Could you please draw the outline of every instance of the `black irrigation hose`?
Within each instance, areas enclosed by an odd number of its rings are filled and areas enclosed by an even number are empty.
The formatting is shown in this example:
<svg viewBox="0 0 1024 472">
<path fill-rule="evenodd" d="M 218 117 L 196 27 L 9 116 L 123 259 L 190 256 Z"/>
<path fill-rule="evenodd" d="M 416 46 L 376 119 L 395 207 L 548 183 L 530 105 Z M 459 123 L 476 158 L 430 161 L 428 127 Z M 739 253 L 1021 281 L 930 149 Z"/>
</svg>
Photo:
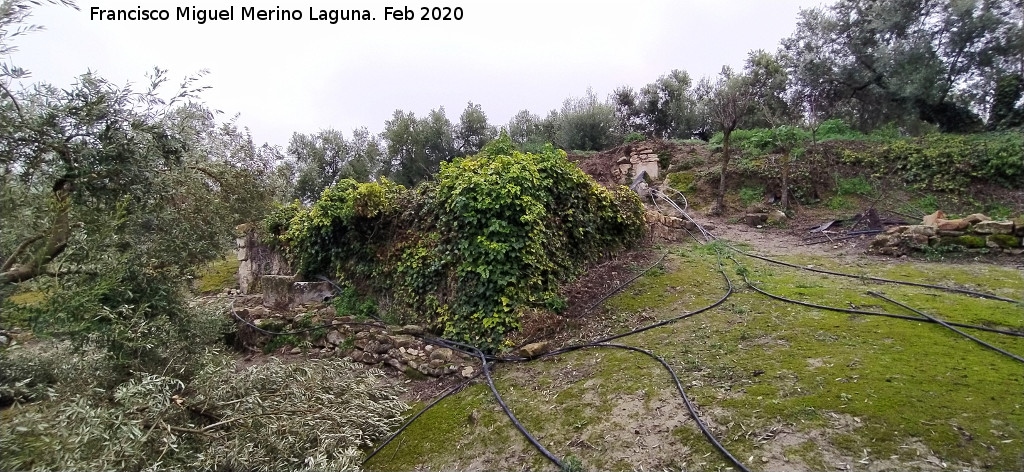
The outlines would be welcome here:
<svg viewBox="0 0 1024 472">
<path fill-rule="evenodd" d="M 759 293 L 773 299 L 785 302 L 818 309 L 846 313 L 886 317 L 907 320 L 925 322 L 935 322 L 929 318 L 895 314 L 883 312 L 878 312 L 821 305 L 788 298 L 768 292 L 758 287 L 751 282 L 744 275 L 743 279 L 747 286 Z M 965 324 L 953 322 L 948 322 L 950 325 L 995 333 L 1005 335 L 1020 337 L 1024 337 L 1024 332 L 1019 332 L 1004 330 L 982 326 Z"/>
<path fill-rule="evenodd" d="M 668 372 L 671 376 L 690 414 L 703 434 L 713 446 L 742 472 L 750 472 L 750 470 L 746 467 L 723 446 L 714 436 L 709 429 L 700 418 L 695 407 L 686 393 L 677 375 L 670 365 L 662 358 L 650 351 L 635 347 L 626 345 L 607 343 L 595 343 L 587 347 L 607 347 L 623 349 L 633 351 L 644 354 L 658 361 Z"/>
<path fill-rule="evenodd" d="M 669 253 L 667 250 L 656 262 L 646 269 L 620 284 L 593 303 L 582 312 L 581 316 L 592 311 L 606 300 L 649 272 L 663 262 Z"/>
<path fill-rule="evenodd" d="M 438 338 L 422 339 L 427 342 L 463 352 L 472 349 L 474 355 L 480 358 L 483 364 L 483 370 L 493 395 L 506 414 L 517 428 L 531 444 L 549 460 L 564 470 L 564 464 L 539 443 L 516 418 L 504 402 L 493 383 L 489 369 L 489 359 L 499 362 L 527 362 L 555 356 L 590 347 L 614 347 L 633 350 L 650 355 L 663 364 L 674 378 L 688 408 L 703 432 L 720 451 L 743 471 L 748 471 L 711 434 L 699 419 L 696 410 L 683 390 L 674 371 L 663 360 L 652 353 L 634 347 L 607 344 L 608 341 L 632 335 L 671 323 L 712 309 L 720 305 L 733 294 L 734 288 L 721 263 L 721 254 L 719 253 L 719 271 L 728 286 L 726 294 L 709 306 L 646 326 L 581 345 L 571 346 L 539 356 L 535 359 L 519 358 L 497 358 L 485 356 L 480 350 L 472 346 L 449 340 Z M 392 441 L 416 419 L 443 399 L 455 393 L 455 388 L 420 411 L 373 452 L 370 457 L 376 454 Z M 612 293 L 617 292 L 640 277 L 634 277 L 617 288 Z M 645 273 L 656 266 L 666 257 L 667 252 L 658 262 L 643 272 Z M 459 391 L 469 381 L 459 386 Z M 595 304 L 587 310 L 594 309 Z M 363 463 L 369 460 L 369 456 Z"/>
<path fill-rule="evenodd" d="M 463 390 L 468 384 L 479 376 L 480 371 L 470 378 L 459 384 L 451 388 L 442 395 L 434 400 L 410 418 L 364 459 L 361 464 L 365 465 L 369 461 L 378 453 L 382 450 L 406 429 L 410 425 L 423 414 L 448 397 Z"/>
<path fill-rule="evenodd" d="M 446 342 L 469 349 L 475 352 L 482 362 L 482 369 L 489 387 L 494 397 L 514 425 L 531 444 L 543 455 L 562 470 L 565 470 L 565 465 L 556 457 L 535 439 L 518 420 L 503 400 L 495 386 L 489 370 L 489 364 L 483 353 L 475 347 L 452 341 L 444 341 Z"/>
<path fill-rule="evenodd" d="M 981 345 L 996 351 L 1020 362 L 1024 363 L 1024 358 L 1004 350 L 969 334 L 957 329 L 946 322 L 907 305 L 887 297 L 877 292 L 869 291 L 867 293 L 873 296 L 880 298 L 925 317 L 967 338 L 972 340 Z"/>
<path fill-rule="evenodd" d="M 636 334 L 673 323 L 680 320 L 699 314 L 717 307 L 726 301 L 734 292 L 734 286 L 729 278 L 721 267 L 721 261 L 719 260 L 720 273 L 723 277 L 727 285 L 727 291 L 720 299 L 705 307 L 635 329 L 596 340 L 586 344 L 571 346 L 547 353 L 538 358 L 542 358 L 554 356 L 584 348 L 595 344 L 599 344 Z"/>
<path fill-rule="evenodd" d="M 880 282 L 936 289 L 951 292 L 965 294 L 983 298 L 1018 304 L 1022 303 L 1021 301 L 986 293 L 952 287 L 921 283 L 889 279 L 865 275 L 860 275 L 844 273 L 802 266 L 758 255 L 745 252 L 730 245 L 726 245 L 732 250 L 746 256 L 775 264 L 824 274 L 869 280 Z"/>
</svg>

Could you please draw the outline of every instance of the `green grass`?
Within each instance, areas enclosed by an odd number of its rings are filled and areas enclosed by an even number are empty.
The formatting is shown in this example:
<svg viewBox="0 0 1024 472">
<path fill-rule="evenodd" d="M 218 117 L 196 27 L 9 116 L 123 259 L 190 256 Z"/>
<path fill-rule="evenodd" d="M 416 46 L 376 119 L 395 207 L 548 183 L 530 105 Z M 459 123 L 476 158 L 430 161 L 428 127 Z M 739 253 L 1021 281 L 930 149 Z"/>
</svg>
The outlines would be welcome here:
<svg viewBox="0 0 1024 472">
<path fill-rule="evenodd" d="M 211 263 L 200 273 L 196 285 L 196 290 L 200 293 L 216 293 L 229 288 L 237 287 L 237 274 L 240 263 L 233 255 L 224 259 L 218 260 Z"/>
<path fill-rule="evenodd" d="M 907 313 L 865 293 L 872 289 L 945 320 L 1024 330 L 1021 306 L 931 290 L 815 274 L 737 256 L 742 270 L 729 261 L 725 267 L 737 290 L 721 307 L 617 342 L 652 350 L 670 363 L 722 443 L 756 471 L 761 459 L 786 460 L 793 470 L 836 470 L 838 457 L 848 463 L 889 461 L 896 469 L 911 469 L 920 448 L 956 469 L 1021 470 L 1020 432 L 1024 427 L 1024 370 L 1020 365 L 934 324 L 830 312 L 770 300 L 743 286 L 736 272 L 745 272 L 764 289 L 784 296 L 829 305 Z M 499 366 L 494 378 L 506 401 L 525 426 L 558 457 L 575 456 L 589 470 L 681 469 L 712 470 L 727 467 L 690 420 L 666 372 L 654 361 L 638 354 L 608 349 L 588 349 L 544 361 Z M 367 465 L 368 470 L 408 470 L 422 465 L 432 469 L 552 469 L 551 465 L 530 448 L 496 407 L 485 385 L 477 385 L 439 404 Z M 639 319 L 666 319 L 706 305 L 721 297 L 726 289 L 712 251 L 687 246 L 676 249 L 663 266 L 607 302 L 605 315 L 627 327 Z M 837 260 L 830 257 L 786 257 L 789 262 L 856 273 L 966 287 L 1018 298 L 1024 289 L 1020 274 L 1013 269 L 979 264 L 884 263 L 867 259 Z M 1012 352 L 1024 355 L 1024 339 L 981 332 L 972 334 Z M 783 428 L 785 440 L 759 437 Z M 469 419 L 473 410 L 479 413 L 475 424 Z"/>
<path fill-rule="evenodd" d="M 765 190 L 763 186 L 761 187 L 745 187 L 740 189 L 739 194 L 740 203 L 745 207 L 747 207 L 753 204 L 761 201 L 764 196 Z"/>
<path fill-rule="evenodd" d="M 695 176 L 692 172 L 674 172 L 667 175 L 666 180 L 667 184 L 672 188 L 686 194 L 692 194 L 694 190 Z"/>
<path fill-rule="evenodd" d="M 877 190 L 873 184 L 865 178 L 861 176 L 849 178 L 838 178 L 836 190 L 838 195 L 850 195 L 873 196 L 877 194 Z"/>
</svg>

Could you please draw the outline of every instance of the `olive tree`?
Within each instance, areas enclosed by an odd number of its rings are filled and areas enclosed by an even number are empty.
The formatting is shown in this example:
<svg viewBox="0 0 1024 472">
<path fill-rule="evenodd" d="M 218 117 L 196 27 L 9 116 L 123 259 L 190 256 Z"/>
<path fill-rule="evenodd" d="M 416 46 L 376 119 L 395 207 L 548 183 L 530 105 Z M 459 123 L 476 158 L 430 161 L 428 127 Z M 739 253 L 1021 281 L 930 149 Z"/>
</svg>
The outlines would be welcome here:
<svg viewBox="0 0 1024 472">
<path fill-rule="evenodd" d="M 730 67 L 723 67 L 718 79 L 713 82 L 707 78 L 703 79 L 698 86 L 698 94 L 704 113 L 713 128 L 720 130 L 723 134 L 723 144 L 719 186 L 715 204 L 712 209 L 712 214 L 721 214 L 724 210 L 724 198 L 726 186 L 727 169 L 731 158 L 731 135 L 745 116 L 750 112 L 753 95 L 753 91 L 747 76 L 735 73 Z"/>
</svg>

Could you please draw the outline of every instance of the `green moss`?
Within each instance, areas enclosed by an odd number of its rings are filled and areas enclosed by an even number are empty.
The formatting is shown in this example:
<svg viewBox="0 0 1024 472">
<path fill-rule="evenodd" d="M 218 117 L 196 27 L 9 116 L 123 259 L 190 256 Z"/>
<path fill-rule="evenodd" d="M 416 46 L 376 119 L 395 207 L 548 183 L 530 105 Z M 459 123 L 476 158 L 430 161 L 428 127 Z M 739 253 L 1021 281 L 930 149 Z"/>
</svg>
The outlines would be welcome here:
<svg viewBox="0 0 1024 472">
<path fill-rule="evenodd" d="M 409 378 L 413 380 L 421 381 L 422 380 L 426 380 L 428 377 L 417 370 L 408 367 L 404 370 L 404 374 Z"/>
<path fill-rule="evenodd" d="M 952 243 L 968 248 L 982 248 L 986 247 L 985 239 L 986 238 L 972 235 L 964 235 L 954 238 L 952 241 Z"/>
<path fill-rule="evenodd" d="M 213 262 L 204 270 L 200 273 L 199 278 L 196 284 L 196 290 L 200 293 L 215 293 L 237 286 L 237 275 L 240 264 L 236 257 L 229 257 L 224 259 Z"/>
<path fill-rule="evenodd" d="M 695 175 L 691 172 L 677 172 L 669 174 L 666 178 L 666 181 L 669 186 L 674 189 L 684 193 L 691 193 L 694 189 Z"/>
<path fill-rule="evenodd" d="M 26 307 L 38 305 L 42 303 L 46 300 L 46 294 L 40 291 L 28 291 L 11 295 L 7 300 L 14 304 Z"/>
<path fill-rule="evenodd" d="M 988 236 L 987 241 L 991 242 L 1002 248 L 1015 248 L 1021 246 L 1021 238 L 1012 235 L 1004 234 L 994 234 Z"/>
<path fill-rule="evenodd" d="M 785 455 L 815 471 L 834 467 L 833 459 L 907 462 L 919 459 L 907 444 L 919 444 L 944 461 L 957 464 L 989 464 L 992 470 L 1021 470 L 1019 444 L 1001 442 L 1018 436 L 1024 425 L 1024 413 L 1016 400 L 1024 387 L 1019 365 L 933 324 L 830 312 L 773 301 L 742 287 L 730 262 L 725 268 L 737 286 L 734 295 L 718 308 L 616 342 L 652 350 L 674 367 L 688 393 L 725 446 L 742 460 L 764 456 L 779 445 L 755 440 L 781 423 L 802 441 L 782 448 Z M 687 415 L 666 373 L 655 362 L 638 354 L 608 349 L 586 349 L 545 361 L 502 366 L 495 375 L 505 400 L 527 428 L 557 456 L 579 456 L 588 469 L 635 469 L 639 460 L 661 467 L 672 462 L 703 471 L 728 466 L 690 421 L 670 425 L 670 440 L 640 456 L 630 455 L 621 432 Z M 485 386 L 477 386 L 442 402 L 441 409 L 418 421 L 404 439 L 396 441 L 367 465 L 371 470 L 458 469 L 474 465 L 487 468 L 544 468 L 550 466 L 525 443 L 493 404 Z M 926 312 L 956 322 L 1024 330 L 1018 309 L 1005 303 L 917 288 L 809 273 L 737 256 L 750 278 L 772 293 L 833 306 L 851 306 L 900 313 L 906 312 L 864 292 L 874 289 Z M 663 266 L 607 302 L 612 315 L 665 319 L 708 305 L 726 292 L 713 250 L 684 246 L 675 249 Z M 977 264 L 946 265 L 917 262 L 895 265 L 864 259 L 801 256 L 785 258 L 789 262 L 848 272 L 970 288 L 1018 298 L 1024 285 L 1014 269 Z M 1024 353 L 1024 340 L 983 332 L 972 334 L 1012 352 Z M 614 418 L 628 405 L 637 410 L 629 420 Z M 465 420 L 473 410 L 480 412 L 476 425 Z M 569 446 L 583 440 L 594 448 Z M 481 456 L 493 457 L 493 462 L 478 462 Z"/>
</svg>

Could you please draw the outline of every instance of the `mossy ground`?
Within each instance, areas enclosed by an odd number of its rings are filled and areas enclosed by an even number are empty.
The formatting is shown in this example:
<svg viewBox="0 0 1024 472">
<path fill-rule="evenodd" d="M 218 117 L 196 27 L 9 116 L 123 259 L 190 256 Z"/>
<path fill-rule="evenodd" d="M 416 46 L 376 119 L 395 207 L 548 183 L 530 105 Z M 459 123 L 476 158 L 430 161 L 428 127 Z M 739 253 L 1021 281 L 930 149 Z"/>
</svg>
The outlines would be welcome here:
<svg viewBox="0 0 1024 472">
<path fill-rule="evenodd" d="M 1024 366 L 935 324 L 824 311 L 771 300 L 746 287 L 736 272 L 744 272 L 763 289 L 786 297 L 822 304 L 914 315 L 866 293 L 870 289 L 947 320 L 1024 331 L 1024 308 L 1018 305 L 926 289 L 817 274 L 738 256 L 735 262 L 727 260 L 723 264 L 737 292 L 717 309 L 617 341 L 650 350 L 668 360 L 721 443 L 754 470 L 935 469 L 1021 470 L 1024 415 Z M 496 367 L 497 387 L 520 420 L 554 455 L 579 457 L 588 470 L 634 470 L 638 468 L 725 469 L 729 464 L 707 443 L 687 413 L 666 372 L 655 361 L 638 354 L 609 349 L 586 349 L 548 360 Z M 517 432 L 492 399 L 486 385 L 476 385 L 440 403 L 366 465 L 369 470 L 552 468 Z M 680 245 L 664 265 L 606 303 L 605 314 L 613 325 L 635 326 L 637 318 L 666 319 L 707 305 L 720 298 L 726 289 L 713 251 Z M 979 264 L 889 263 L 863 258 L 840 259 L 792 255 L 787 262 L 859 274 L 970 288 L 1018 299 L 1024 294 L 1021 272 L 1010 268 Z M 973 330 L 975 336 L 1024 356 L 1024 339 Z"/>
<path fill-rule="evenodd" d="M 226 258 L 212 262 L 200 273 L 196 283 L 196 290 L 200 293 L 213 293 L 238 286 L 237 274 L 241 262 L 233 255 Z"/>
</svg>

